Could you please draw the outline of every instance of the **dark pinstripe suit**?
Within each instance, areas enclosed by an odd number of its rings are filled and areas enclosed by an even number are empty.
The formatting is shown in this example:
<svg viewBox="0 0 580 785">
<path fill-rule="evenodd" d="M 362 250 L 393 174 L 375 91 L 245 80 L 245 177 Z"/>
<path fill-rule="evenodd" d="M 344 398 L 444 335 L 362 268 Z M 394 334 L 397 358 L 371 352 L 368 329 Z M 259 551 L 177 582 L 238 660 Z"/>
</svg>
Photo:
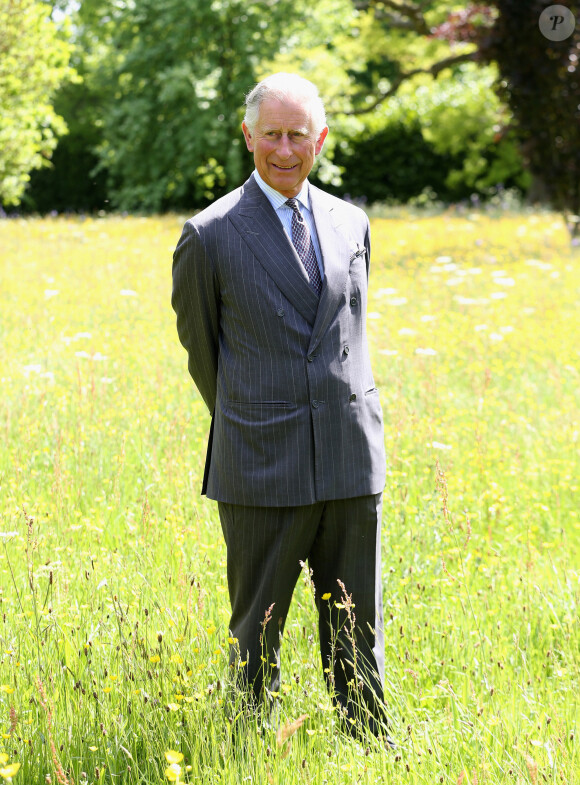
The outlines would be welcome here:
<svg viewBox="0 0 580 785">
<path fill-rule="evenodd" d="M 264 682 L 258 646 L 264 612 L 275 602 L 266 640 L 270 663 L 277 658 L 279 632 L 282 630 L 301 561 L 310 560 L 321 613 L 321 644 L 324 661 L 333 654 L 339 661 L 334 674 L 337 701 L 350 707 L 347 694 L 352 675 L 359 677 L 362 659 L 370 664 L 362 669 L 373 690 L 382 695 L 382 630 L 374 629 L 383 623 L 380 597 L 380 496 L 385 480 L 382 412 L 368 357 L 365 320 L 370 246 L 369 224 L 364 212 L 310 185 L 310 198 L 326 275 L 320 300 L 311 288 L 304 270 L 272 207 L 253 178 L 187 222 L 174 254 L 172 303 L 177 315 L 178 334 L 189 355 L 189 370 L 213 417 L 203 491 L 218 502 L 227 547 L 233 633 L 238 639 L 247 674 L 257 693 Z M 348 671 L 348 638 L 333 642 L 328 628 L 328 603 L 320 601 L 320 595 L 331 591 L 333 601 L 341 595 L 336 579 L 343 580 L 356 605 L 357 624 L 360 628 L 359 672 Z M 267 676 L 268 686 L 275 689 L 279 675 L 276 668 Z"/>
</svg>

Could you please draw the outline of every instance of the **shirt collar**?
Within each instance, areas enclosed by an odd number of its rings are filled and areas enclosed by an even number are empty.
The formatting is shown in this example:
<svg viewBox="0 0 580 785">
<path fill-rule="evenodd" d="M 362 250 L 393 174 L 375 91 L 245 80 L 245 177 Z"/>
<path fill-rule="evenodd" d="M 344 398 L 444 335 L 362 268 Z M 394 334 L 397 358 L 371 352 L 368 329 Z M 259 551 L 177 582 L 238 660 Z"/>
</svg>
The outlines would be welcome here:
<svg viewBox="0 0 580 785">
<path fill-rule="evenodd" d="M 260 188 L 267 197 L 274 208 L 276 210 L 285 205 L 287 198 L 270 186 L 262 179 L 257 170 L 254 170 L 253 177 Z M 299 193 L 295 198 L 304 207 L 310 210 L 310 205 L 308 180 L 305 180 Z"/>
</svg>

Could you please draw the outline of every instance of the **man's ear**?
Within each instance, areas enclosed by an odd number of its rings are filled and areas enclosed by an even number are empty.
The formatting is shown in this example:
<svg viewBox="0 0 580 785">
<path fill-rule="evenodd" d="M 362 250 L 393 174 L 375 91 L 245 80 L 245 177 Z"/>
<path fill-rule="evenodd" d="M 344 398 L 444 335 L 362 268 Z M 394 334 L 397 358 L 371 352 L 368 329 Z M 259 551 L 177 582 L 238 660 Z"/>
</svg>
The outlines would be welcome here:
<svg viewBox="0 0 580 785">
<path fill-rule="evenodd" d="M 316 142 L 315 149 L 315 154 L 318 155 L 321 151 L 323 147 L 325 140 L 329 130 L 330 129 L 326 126 L 322 131 L 319 136 Z"/>
<path fill-rule="evenodd" d="M 254 147 L 252 137 L 248 128 L 244 121 L 242 124 L 242 128 L 247 147 L 250 152 L 254 152 Z"/>
</svg>

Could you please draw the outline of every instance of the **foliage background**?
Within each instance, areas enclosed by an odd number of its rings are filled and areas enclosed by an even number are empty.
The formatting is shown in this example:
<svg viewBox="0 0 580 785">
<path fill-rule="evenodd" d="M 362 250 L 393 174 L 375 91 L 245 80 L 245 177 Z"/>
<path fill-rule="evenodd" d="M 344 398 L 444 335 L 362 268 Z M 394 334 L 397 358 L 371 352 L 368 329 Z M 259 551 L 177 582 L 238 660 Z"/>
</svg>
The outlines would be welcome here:
<svg viewBox="0 0 580 785">
<path fill-rule="evenodd" d="M 31 212 L 117 210 L 148 212 L 197 209 L 242 182 L 252 169 L 240 132 L 243 96 L 265 73 L 281 69 L 301 72 L 318 84 L 327 104 L 331 133 L 314 177 L 331 191 L 370 203 L 438 200 L 447 203 L 487 197 L 508 188 L 525 197 L 532 185 L 523 133 L 514 121 L 509 92 L 498 96 L 500 82 L 496 62 L 514 45 L 513 35 L 496 34 L 493 47 L 485 37 L 496 2 L 484 13 L 461 12 L 451 0 L 386 0 L 321 0 L 315 4 L 306 0 L 167 0 L 121 3 L 114 0 L 84 0 L 78 3 L 17 0 L 28 12 L 9 15 L 13 38 L 4 37 L 5 65 L 11 80 L 0 81 L 0 100 L 8 109 L 3 121 L 16 145 L 5 145 L 0 155 L 6 174 L 0 180 L 0 198 L 5 208 Z M 550 57 L 530 10 L 527 33 L 518 38 L 518 62 L 536 64 Z M 37 41 L 32 59 L 15 41 Z M 562 120 L 555 115 L 543 131 L 550 135 Z M 554 45 L 559 54 L 576 51 L 566 42 Z M 15 6 L 15 0 L 0 0 L 3 14 Z M 9 179 L 7 166 L 19 167 L 16 181 Z M 566 93 L 572 101 L 573 84 L 567 79 Z M 9 96 L 19 95 L 17 113 Z M 550 195 L 536 188 L 531 192 L 547 199 Z M 564 122 L 573 125 L 573 112 Z"/>
</svg>

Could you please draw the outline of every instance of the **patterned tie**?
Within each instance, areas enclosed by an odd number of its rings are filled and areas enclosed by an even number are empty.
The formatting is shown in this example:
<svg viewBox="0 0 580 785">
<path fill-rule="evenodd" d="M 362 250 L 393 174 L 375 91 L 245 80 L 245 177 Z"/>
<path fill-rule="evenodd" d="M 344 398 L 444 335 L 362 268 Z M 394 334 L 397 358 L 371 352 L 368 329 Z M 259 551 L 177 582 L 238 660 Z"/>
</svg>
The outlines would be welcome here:
<svg viewBox="0 0 580 785">
<path fill-rule="evenodd" d="M 292 233 L 292 241 L 297 253 L 305 268 L 309 278 L 310 285 L 320 297 L 322 286 L 322 282 L 314 248 L 308 228 L 302 216 L 296 199 L 290 198 L 284 203 L 293 210 L 291 227 Z"/>
</svg>

